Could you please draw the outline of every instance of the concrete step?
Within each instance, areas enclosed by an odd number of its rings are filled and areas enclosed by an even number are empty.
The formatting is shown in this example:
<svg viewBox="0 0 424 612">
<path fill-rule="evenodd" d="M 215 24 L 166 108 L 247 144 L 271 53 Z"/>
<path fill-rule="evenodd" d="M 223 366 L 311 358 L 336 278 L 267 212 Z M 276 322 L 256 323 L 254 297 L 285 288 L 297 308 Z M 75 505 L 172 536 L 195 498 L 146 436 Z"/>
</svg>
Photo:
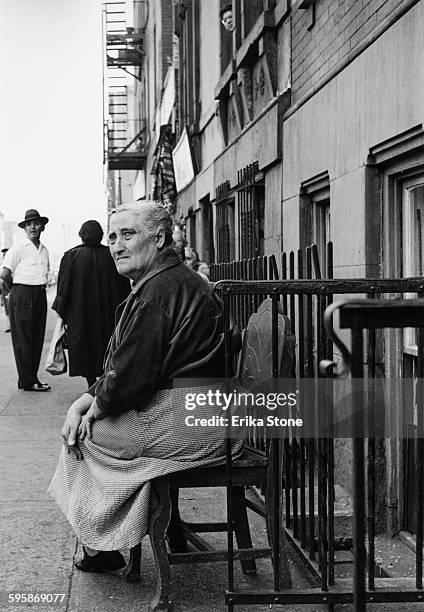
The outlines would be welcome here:
<svg viewBox="0 0 424 612">
<path fill-rule="evenodd" d="M 350 538 L 353 534 L 353 502 L 348 492 L 336 483 L 335 488 L 334 515 L 335 538 Z M 318 505 L 318 485 L 314 489 L 314 514 L 316 526 L 319 518 Z M 306 520 L 308 523 L 309 517 L 309 487 L 305 487 L 305 502 Z M 298 521 L 300 519 L 300 488 L 297 488 Z M 285 491 L 283 491 L 283 515 L 286 519 L 286 510 Z M 290 495 L 290 511 L 291 517 L 293 516 L 292 495 Z"/>
</svg>

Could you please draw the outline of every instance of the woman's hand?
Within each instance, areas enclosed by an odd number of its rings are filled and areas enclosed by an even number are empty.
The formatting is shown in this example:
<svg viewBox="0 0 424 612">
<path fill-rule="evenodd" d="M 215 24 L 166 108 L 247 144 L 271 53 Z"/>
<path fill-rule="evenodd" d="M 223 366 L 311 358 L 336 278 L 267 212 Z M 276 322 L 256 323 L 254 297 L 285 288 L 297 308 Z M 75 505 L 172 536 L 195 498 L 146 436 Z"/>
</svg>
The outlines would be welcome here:
<svg viewBox="0 0 424 612">
<path fill-rule="evenodd" d="M 78 459 L 83 459 L 83 456 L 78 446 L 78 432 L 83 416 L 89 409 L 93 401 L 93 397 L 89 393 L 84 393 L 81 397 L 76 400 L 69 408 L 61 433 L 63 439 L 63 443 L 67 450 L 67 452 L 73 454 Z"/>
<path fill-rule="evenodd" d="M 86 436 L 88 440 L 92 438 L 92 427 L 95 421 L 103 419 L 106 415 L 102 414 L 97 404 L 96 398 L 94 398 L 88 411 L 82 418 L 79 428 L 78 433 L 80 439 L 84 440 Z"/>
</svg>

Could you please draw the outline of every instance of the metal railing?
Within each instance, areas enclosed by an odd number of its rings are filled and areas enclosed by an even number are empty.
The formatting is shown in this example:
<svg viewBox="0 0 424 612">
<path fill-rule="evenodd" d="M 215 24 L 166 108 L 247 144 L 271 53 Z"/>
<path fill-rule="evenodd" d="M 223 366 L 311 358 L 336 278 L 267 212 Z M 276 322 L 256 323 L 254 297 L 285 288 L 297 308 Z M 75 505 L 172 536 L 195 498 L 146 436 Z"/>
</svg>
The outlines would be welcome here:
<svg viewBox="0 0 424 612">
<path fill-rule="evenodd" d="M 387 583 L 390 588 L 382 588 L 376 581 L 374 558 L 374 546 L 376 530 L 376 490 L 375 441 L 369 439 L 366 487 L 368 552 L 367 559 L 368 589 L 362 584 L 358 601 L 358 584 L 335 579 L 335 552 L 344 549 L 365 550 L 365 529 L 360 534 L 360 543 L 357 534 L 338 539 L 335 532 L 335 481 L 334 439 L 318 435 L 305 438 L 297 436 L 274 442 L 282 445 L 282 477 L 275 485 L 283 488 L 284 512 L 276 508 L 273 523 L 277 531 L 283 528 L 283 515 L 285 540 L 295 548 L 316 581 L 316 588 L 292 591 L 279 589 L 278 563 L 274 568 L 274 590 L 259 592 L 235 591 L 231 558 L 229 562 L 229 583 L 226 601 L 229 608 L 241 604 L 327 604 L 330 610 L 337 603 L 355 602 L 356 610 L 365 610 L 365 602 L 385 602 L 424 601 L 422 586 L 422 534 L 417 533 L 416 571 L 415 580 L 406 581 L 402 588 Z M 323 316 L 326 309 L 333 302 L 334 296 L 348 298 L 354 295 L 374 299 L 387 295 L 401 297 L 405 294 L 421 294 L 424 290 L 424 283 L 422 278 L 394 279 L 311 279 L 313 271 L 319 272 L 319 262 L 314 260 L 314 248 L 306 252 L 305 265 L 303 253 L 297 253 L 297 272 L 310 278 L 295 278 L 295 255 L 282 256 L 282 276 L 287 280 L 226 280 L 217 283 L 216 287 L 223 297 L 227 324 L 231 318 L 242 327 L 246 325 L 248 318 L 264 297 L 270 297 L 275 303 L 279 302 L 291 322 L 292 332 L 297 339 L 295 379 L 320 379 L 319 362 L 334 362 L 333 342 L 324 329 Z M 383 333 L 364 324 L 367 334 L 366 352 L 362 355 L 362 345 L 356 344 L 352 357 L 357 362 L 367 362 L 367 377 L 376 376 L 376 356 L 383 342 Z M 240 262 L 213 267 L 216 279 L 217 271 L 242 275 L 253 263 Z M 356 481 L 352 483 L 353 504 L 362 506 L 365 493 L 357 488 L 361 485 Z M 257 274 L 269 274 L 269 259 L 257 258 Z M 421 494 L 417 506 L 417 523 L 422 522 L 423 504 Z M 359 555 L 359 561 L 355 559 L 355 575 L 362 575 L 358 563 L 363 563 L 363 556 Z M 421 461 L 418 466 L 417 478 L 422 482 L 423 466 Z M 273 321 L 272 335 L 277 335 L 276 317 Z M 327 273 L 331 273 L 331 246 Z M 400 317 L 397 326 L 401 328 L 406 326 Z M 279 542 L 282 534 L 277 532 L 275 536 Z M 232 525 L 230 515 L 228 525 L 231 533 Z M 328 411 L 331 416 L 332 405 L 330 400 Z M 356 446 L 352 435 L 350 445 Z"/>
</svg>

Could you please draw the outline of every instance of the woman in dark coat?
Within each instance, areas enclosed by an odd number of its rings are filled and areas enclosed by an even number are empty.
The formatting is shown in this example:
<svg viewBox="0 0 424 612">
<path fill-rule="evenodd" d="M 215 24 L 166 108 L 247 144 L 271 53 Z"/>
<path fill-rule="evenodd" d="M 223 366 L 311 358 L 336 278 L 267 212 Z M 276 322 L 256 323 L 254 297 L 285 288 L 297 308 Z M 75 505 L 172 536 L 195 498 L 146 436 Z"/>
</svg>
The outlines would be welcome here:
<svg viewBox="0 0 424 612">
<path fill-rule="evenodd" d="M 226 452 L 226 427 L 192 427 L 187 424 L 187 397 L 211 391 L 210 379 L 220 380 L 224 373 L 224 323 L 221 303 L 202 279 L 182 263 L 172 247 L 172 219 L 163 206 L 150 202 L 120 206 L 111 216 L 109 228 L 110 249 L 119 272 L 133 280 L 131 295 L 118 307 L 119 319 L 107 351 L 104 373 L 95 386 L 79 397 L 70 407 L 62 431 L 64 446 L 49 490 L 68 519 L 84 547 L 84 557 L 74 565 L 82 571 L 99 572 L 119 569 L 126 564 L 118 549 L 136 546 L 147 533 L 149 521 L 157 509 L 156 495 L 150 495 L 152 479 L 179 471 L 222 462 Z M 199 418 L 210 417 L 214 409 L 211 402 L 198 403 L 194 414 Z M 237 454 L 243 446 L 244 428 L 237 427 L 232 442 L 233 453 Z"/>
<path fill-rule="evenodd" d="M 103 231 L 98 221 L 90 220 L 83 223 L 79 232 L 83 243 L 65 252 L 61 261 L 57 284 L 57 295 L 52 307 L 65 322 L 67 329 L 67 338 L 69 353 L 69 376 L 84 376 L 90 387 L 103 370 L 103 358 L 111 335 L 115 326 L 115 309 L 126 298 L 130 291 L 130 282 L 118 274 L 113 260 L 107 247 L 101 244 Z"/>
</svg>

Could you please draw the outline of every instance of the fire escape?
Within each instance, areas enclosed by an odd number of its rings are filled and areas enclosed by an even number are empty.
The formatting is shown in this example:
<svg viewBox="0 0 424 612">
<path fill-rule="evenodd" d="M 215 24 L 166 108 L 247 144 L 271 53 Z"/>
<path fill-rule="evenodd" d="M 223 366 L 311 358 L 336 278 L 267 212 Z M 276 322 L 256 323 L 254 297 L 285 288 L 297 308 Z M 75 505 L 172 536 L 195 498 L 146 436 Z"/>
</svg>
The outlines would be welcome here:
<svg viewBox="0 0 424 612">
<path fill-rule="evenodd" d="M 105 0 L 103 7 L 104 29 L 106 56 L 105 61 L 105 95 L 107 99 L 104 141 L 104 155 L 109 170 L 138 170 L 143 169 L 148 145 L 148 130 L 145 117 L 141 116 L 141 109 L 143 105 L 134 101 L 134 92 L 137 87 L 141 87 L 144 51 L 144 41 L 146 17 L 144 0 L 134 0 L 134 5 L 138 5 L 139 15 L 143 24 L 141 28 L 128 27 L 126 9 L 128 2 Z"/>
</svg>

